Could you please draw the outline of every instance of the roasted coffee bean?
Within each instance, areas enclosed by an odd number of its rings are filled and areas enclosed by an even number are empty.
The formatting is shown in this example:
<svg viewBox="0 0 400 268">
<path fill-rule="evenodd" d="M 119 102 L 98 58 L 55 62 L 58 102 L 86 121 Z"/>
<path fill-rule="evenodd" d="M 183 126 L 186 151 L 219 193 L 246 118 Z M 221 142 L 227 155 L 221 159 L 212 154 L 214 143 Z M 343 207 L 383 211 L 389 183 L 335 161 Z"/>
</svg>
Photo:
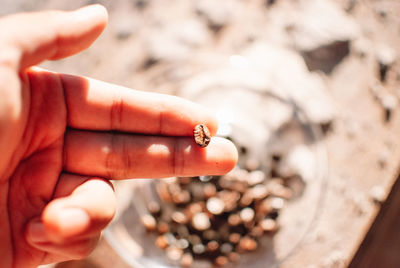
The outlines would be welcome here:
<svg viewBox="0 0 400 268">
<path fill-rule="evenodd" d="M 230 212 L 236 209 L 238 205 L 238 202 L 240 198 L 240 193 L 233 191 L 229 191 L 223 190 L 219 192 L 218 193 L 218 197 L 223 201 L 224 205 L 224 212 Z"/>
<path fill-rule="evenodd" d="M 218 256 L 215 260 L 214 262 L 216 266 L 221 267 L 222 267 L 228 264 L 229 261 L 227 257 L 225 256 Z"/>
<path fill-rule="evenodd" d="M 233 244 L 236 244 L 240 242 L 241 236 L 239 233 L 231 233 L 229 236 L 229 242 Z"/>
<path fill-rule="evenodd" d="M 248 171 L 253 171 L 259 168 L 260 166 L 260 162 L 257 158 L 251 157 L 247 159 L 245 163 L 245 166 Z M 264 176 L 265 178 L 265 175 Z"/>
<path fill-rule="evenodd" d="M 211 139 L 211 135 L 208 129 L 205 125 L 201 124 L 197 125 L 196 125 L 194 129 L 194 137 L 196 144 L 200 146 L 201 147 L 207 147 Z"/>
<path fill-rule="evenodd" d="M 193 258 L 192 254 L 188 253 L 184 253 L 181 259 L 181 263 L 180 261 L 181 266 L 186 268 L 187 267 L 191 267 L 193 263 Z"/>
<path fill-rule="evenodd" d="M 160 213 L 161 207 L 159 203 L 154 201 L 150 201 L 147 206 L 147 208 L 150 213 L 154 215 L 158 215 Z"/>
<path fill-rule="evenodd" d="M 177 261 L 180 260 L 183 254 L 183 250 L 179 248 L 174 246 L 171 246 L 166 249 L 166 254 L 169 259 L 173 261 Z"/>
<path fill-rule="evenodd" d="M 165 235 L 162 235 L 158 236 L 155 242 L 155 243 L 159 248 L 164 249 L 168 247 L 168 243 L 166 238 Z"/>
<path fill-rule="evenodd" d="M 231 214 L 230 216 L 229 214 L 228 220 L 228 224 L 231 226 L 236 226 L 242 223 L 242 220 L 239 214 Z"/>
<path fill-rule="evenodd" d="M 205 245 L 204 245 L 200 243 L 193 245 L 192 250 L 195 254 L 200 255 L 205 253 L 206 249 Z"/>
<path fill-rule="evenodd" d="M 219 237 L 217 236 L 219 236 L 217 232 L 217 231 L 210 229 L 207 230 L 202 233 L 202 238 L 205 240 L 209 240 L 209 241 L 218 239 Z"/>
<path fill-rule="evenodd" d="M 274 219 L 268 218 L 264 219 L 259 223 L 259 225 L 264 231 L 269 232 L 274 232 L 278 230 L 278 226 L 277 222 Z"/>
<path fill-rule="evenodd" d="M 217 215 L 221 214 L 224 210 L 224 203 L 220 198 L 216 197 L 211 197 L 211 198 L 207 200 L 206 207 L 209 212 L 215 215 Z"/>
<path fill-rule="evenodd" d="M 257 238 L 262 236 L 264 233 L 264 229 L 262 227 L 258 226 L 255 226 L 250 229 L 249 234 L 253 237 Z"/>
<path fill-rule="evenodd" d="M 202 212 L 195 214 L 192 219 L 192 226 L 197 230 L 202 231 L 207 229 L 210 228 L 211 224 L 209 217 L 206 213 Z"/>
<path fill-rule="evenodd" d="M 163 183 L 159 183 L 156 185 L 156 189 L 159 196 L 161 200 L 163 200 L 165 202 L 171 202 L 171 196 L 169 192 L 167 184 Z"/>
<path fill-rule="evenodd" d="M 248 190 L 248 194 L 252 197 L 252 199 L 256 200 L 260 200 L 266 198 L 269 194 L 270 193 L 269 188 L 265 185 L 260 184 L 253 187 Z"/>
<path fill-rule="evenodd" d="M 206 250 L 209 252 L 214 252 L 218 250 L 219 248 L 219 243 L 217 241 L 213 240 L 211 241 L 209 241 L 206 246 Z"/>
<path fill-rule="evenodd" d="M 188 248 L 189 244 L 188 240 L 182 238 L 182 239 L 177 240 L 176 243 L 175 243 L 177 247 L 181 249 L 185 249 Z"/>
<path fill-rule="evenodd" d="M 141 216 L 141 221 L 143 225 L 147 231 L 153 231 L 155 230 L 157 226 L 155 218 L 151 215 L 150 214 L 146 214 Z"/>
<path fill-rule="evenodd" d="M 257 243 L 254 239 L 247 236 L 242 238 L 241 238 L 238 245 L 238 250 L 242 252 L 245 251 L 254 251 L 257 247 Z"/>
<path fill-rule="evenodd" d="M 266 176 L 264 172 L 260 170 L 254 170 L 249 173 L 248 180 L 249 185 L 253 186 L 254 185 L 262 183 L 265 181 Z"/>
<path fill-rule="evenodd" d="M 188 239 L 189 243 L 193 245 L 198 244 L 202 243 L 201 242 L 201 238 L 197 235 L 191 234 L 193 235 L 189 235 Z"/>
<path fill-rule="evenodd" d="M 157 231 L 161 234 L 163 234 L 169 232 L 170 229 L 168 223 L 164 222 L 159 222 L 157 225 Z"/>
<path fill-rule="evenodd" d="M 194 215 L 198 213 L 203 212 L 205 207 L 205 203 L 203 202 L 195 202 L 197 203 L 192 203 L 187 206 L 185 210 L 185 212 L 188 218 L 191 219 L 192 219 Z"/>
<path fill-rule="evenodd" d="M 172 194 L 172 201 L 176 204 L 185 204 L 190 202 L 190 193 L 188 191 L 185 190 Z"/>
<path fill-rule="evenodd" d="M 229 243 L 224 243 L 220 246 L 220 250 L 222 254 L 227 255 L 233 251 L 233 245 Z"/>
<path fill-rule="evenodd" d="M 233 262 L 234 263 L 238 262 L 240 259 L 240 255 L 236 252 L 233 252 L 229 253 L 228 257 L 229 261 Z"/>
<path fill-rule="evenodd" d="M 203 188 L 204 193 L 204 197 L 207 199 L 215 196 L 217 192 L 216 187 L 213 183 L 206 183 Z"/>
<path fill-rule="evenodd" d="M 277 221 L 280 211 L 284 207 L 286 199 L 292 198 L 293 188 L 281 172 L 284 161 L 271 160 L 273 165 L 279 165 L 275 169 L 274 178 L 271 177 L 271 169 L 267 173 L 261 170 L 262 166 L 256 159 L 249 158 L 241 162 L 246 168 L 235 167 L 234 170 L 223 176 L 208 176 L 193 178 L 186 177 L 162 181 L 156 184 L 156 190 L 162 203 L 151 202 L 147 204 L 148 212 L 142 218 L 143 224 L 148 231 L 155 231 L 159 235 L 156 240 L 156 245 L 160 248 L 165 249 L 169 260 L 180 261 L 181 267 L 190 267 L 197 258 L 206 258 L 216 266 L 224 266 L 230 262 L 238 262 L 241 253 L 257 250 L 263 235 L 272 235 L 280 228 Z M 200 138 L 201 130 L 198 131 Z"/>
<path fill-rule="evenodd" d="M 174 211 L 171 216 L 172 220 L 177 223 L 180 224 L 186 224 L 188 221 L 188 219 L 184 213 L 180 211 Z"/>
</svg>

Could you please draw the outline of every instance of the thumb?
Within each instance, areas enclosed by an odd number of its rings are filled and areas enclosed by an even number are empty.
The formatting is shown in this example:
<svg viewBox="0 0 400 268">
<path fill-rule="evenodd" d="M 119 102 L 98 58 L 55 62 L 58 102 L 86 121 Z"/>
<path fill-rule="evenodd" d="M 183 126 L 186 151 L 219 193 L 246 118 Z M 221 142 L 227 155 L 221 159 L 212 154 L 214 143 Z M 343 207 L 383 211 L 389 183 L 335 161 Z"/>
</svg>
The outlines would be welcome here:
<svg viewBox="0 0 400 268">
<path fill-rule="evenodd" d="M 20 70 L 39 63 L 47 59 L 53 60 L 70 56 L 79 52 L 89 47 L 94 40 L 98 37 L 105 27 L 107 22 L 107 11 L 102 5 L 91 5 L 72 11 L 67 12 L 61 11 L 48 11 L 32 13 L 26 13 L 11 15 L 0 19 L 0 50 L 11 52 L 1 56 L 0 60 L 9 64 L 16 70 Z"/>
</svg>

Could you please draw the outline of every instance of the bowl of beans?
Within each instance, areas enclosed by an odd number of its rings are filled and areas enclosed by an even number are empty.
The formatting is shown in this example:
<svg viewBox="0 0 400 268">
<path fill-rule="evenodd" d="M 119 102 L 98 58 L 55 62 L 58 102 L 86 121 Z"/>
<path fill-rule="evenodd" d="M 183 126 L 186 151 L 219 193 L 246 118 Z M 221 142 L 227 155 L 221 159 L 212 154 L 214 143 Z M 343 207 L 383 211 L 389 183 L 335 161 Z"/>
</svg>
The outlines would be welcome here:
<svg viewBox="0 0 400 268">
<path fill-rule="evenodd" d="M 239 160 L 237 166 L 227 174 L 221 176 L 177 177 L 156 180 L 140 179 L 116 183 L 116 191 L 119 202 L 119 209 L 115 219 L 105 233 L 107 240 L 119 255 L 133 267 L 276 267 L 296 253 L 317 221 L 323 205 L 324 194 L 327 186 L 326 178 L 327 162 L 321 126 L 310 122 L 300 105 L 287 96 L 277 96 L 273 93 L 245 88 L 205 88 L 200 93 L 187 96 L 214 110 L 219 121 L 218 135 L 229 139 L 236 145 L 239 152 Z M 196 133 L 200 142 L 204 141 L 203 128 L 199 126 Z"/>
</svg>

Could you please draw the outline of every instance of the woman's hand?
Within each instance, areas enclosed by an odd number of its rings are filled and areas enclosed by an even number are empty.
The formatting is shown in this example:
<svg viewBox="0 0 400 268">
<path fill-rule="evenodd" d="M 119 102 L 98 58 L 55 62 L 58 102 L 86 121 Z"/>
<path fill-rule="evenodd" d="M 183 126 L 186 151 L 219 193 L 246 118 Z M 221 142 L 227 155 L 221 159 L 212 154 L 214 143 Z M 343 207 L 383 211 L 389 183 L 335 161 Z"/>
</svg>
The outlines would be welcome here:
<svg viewBox="0 0 400 268">
<path fill-rule="evenodd" d="M 71 12 L 51 11 L 36 13 L 11 15 L 0 20 L 0 267 L 35 267 L 42 264 L 86 257 L 96 245 L 101 231 L 110 221 L 115 213 L 116 203 L 110 179 L 126 179 L 138 177 L 157 178 L 173 176 L 190 176 L 227 173 L 236 164 L 237 154 L 234 145 L 225 139 L 214 137 L 205 149 L 194 144 L 193 133 L 194 126 L 200 123 L 207 125 L 213 135 L 218 127 L 215 118 L 199 105 L 176 97 L 137 91 L 91 79 L 46 71 L 33 66 L 47 59 L 52 60 L 67 57 L 87 48 L 103 30 L 107 21 L 107 12 L 102 6 L 94 5 Z"/>
</svg>

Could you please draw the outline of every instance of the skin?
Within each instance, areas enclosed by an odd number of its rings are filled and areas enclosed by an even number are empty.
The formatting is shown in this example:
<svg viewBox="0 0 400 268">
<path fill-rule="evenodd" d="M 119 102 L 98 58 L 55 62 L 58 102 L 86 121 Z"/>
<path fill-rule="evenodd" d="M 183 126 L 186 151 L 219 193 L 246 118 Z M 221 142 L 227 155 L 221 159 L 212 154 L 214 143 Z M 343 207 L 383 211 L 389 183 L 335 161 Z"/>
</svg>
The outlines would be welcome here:
<svg viewBox="0 0 400 268">
<path fill-rule="evenodd" d="M 42 264 L 82 258 L 88 255 L 96 245 L 102 229 L 106 227 L 115 213 L 116 205 L 111 179 L 125 179 L 138 177 L 157 178 L 173 176 L 190 176 L 210 174 L 224 174 L 234 167 L 237 160 L 237 152 L 233 144 L 224 139 L 214 137 L 207 148 L 201 148 L 193 142 L 193 126 L 202 123 L 208 126 L 212 135 L 216 133 L 217 125 L 215 118 L 203 108 L 193 103 L 176 97 L 132 90 L 92 79 L 50 72 L 33 66 L 45 60 L 53 60 L 67 57 L 87 48 L 103 30 L 107 22 L 107 12 L 102 6 L 94 5 L 71 12 L 49 11 L 45 12 L 13 15 L 0 19 L 0 105 L 0 267 L 35 267 Z"/>
</svg>

